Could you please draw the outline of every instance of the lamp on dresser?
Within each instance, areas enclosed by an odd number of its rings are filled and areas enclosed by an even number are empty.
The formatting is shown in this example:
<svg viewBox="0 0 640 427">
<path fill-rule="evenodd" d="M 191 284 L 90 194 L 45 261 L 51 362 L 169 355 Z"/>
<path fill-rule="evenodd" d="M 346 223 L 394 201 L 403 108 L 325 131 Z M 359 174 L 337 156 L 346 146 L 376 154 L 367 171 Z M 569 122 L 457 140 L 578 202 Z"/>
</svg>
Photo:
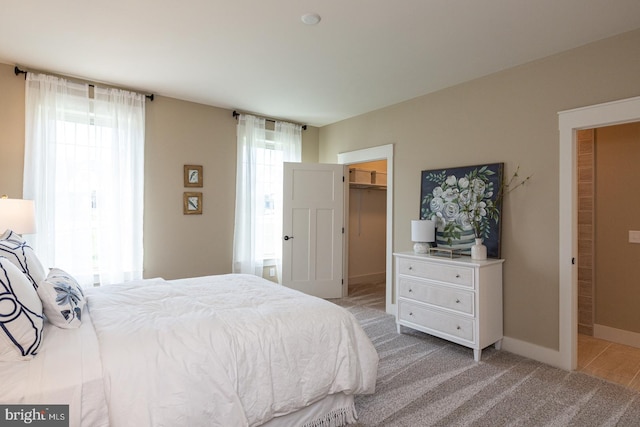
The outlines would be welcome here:
<svg viewBox="0 0 640 427">
<path fill-rule="evenodd" d="M 34 200 L 10 199 L 4 194 L 0 199 L 0 232 L 9 229 L 18 234 L 32 234 L 36 232 Z"/>
<path fill-rule="evenodd" d="M 413 248 L 415 253 L 427 253 L 435 240 L 435 221 L 429 220 L 411 220 L 411 240 L 415 243 Z"/>
</svg>

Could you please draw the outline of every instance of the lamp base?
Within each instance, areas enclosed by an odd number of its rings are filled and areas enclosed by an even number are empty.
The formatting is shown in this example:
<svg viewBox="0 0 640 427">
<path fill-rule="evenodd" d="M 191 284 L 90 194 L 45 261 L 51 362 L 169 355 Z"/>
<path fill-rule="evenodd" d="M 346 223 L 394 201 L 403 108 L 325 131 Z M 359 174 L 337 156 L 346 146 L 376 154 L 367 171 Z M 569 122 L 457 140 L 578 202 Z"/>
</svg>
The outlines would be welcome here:
<svg viewBox="0 0 640 427">
<path fill-rule="evenodd" d="M 425 254 L 429 252 L 429 248 L 431 247 L 431 244 L 427 242 L 415 242 L 413 247 L 414 253 L 423 254 Z"/>
</svg>

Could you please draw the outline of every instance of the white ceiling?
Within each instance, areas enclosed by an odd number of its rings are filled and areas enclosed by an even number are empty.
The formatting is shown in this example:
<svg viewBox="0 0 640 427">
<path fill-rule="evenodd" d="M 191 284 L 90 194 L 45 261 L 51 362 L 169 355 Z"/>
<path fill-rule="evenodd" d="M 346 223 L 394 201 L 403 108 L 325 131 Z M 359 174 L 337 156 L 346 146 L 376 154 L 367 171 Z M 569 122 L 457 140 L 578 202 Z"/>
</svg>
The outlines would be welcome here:
<svg viewBox="0 0 640 427">
<path fill-rule="evenodd" d="M 448 87 L 469 80 L 640 27 L 640 0 L 225 0 L 49 0 L 0 0 L 0 62 L 121 86 L 146 92 L 313 125 L 325 125 Z M 305 26 L 299 17 L 308 12 L 317 12 L 323 18 L 317 26 Z"/>
</svg>

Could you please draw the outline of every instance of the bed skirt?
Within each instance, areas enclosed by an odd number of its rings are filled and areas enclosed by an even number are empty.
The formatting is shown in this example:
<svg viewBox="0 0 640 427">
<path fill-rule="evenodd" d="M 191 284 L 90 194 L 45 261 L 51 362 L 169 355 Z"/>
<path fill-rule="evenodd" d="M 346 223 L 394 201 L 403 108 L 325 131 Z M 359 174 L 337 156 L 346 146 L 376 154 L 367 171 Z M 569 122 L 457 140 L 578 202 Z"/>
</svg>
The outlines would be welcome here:
<svg viewBox="0 0 640 427">
<path fill-rule="evenodd" d="M 277 417 L 264 424 L 263 427 L 282 427 L 289 426 L 318 427 L 340 427 L 355 423 L 357 419 L 357 414 L 355 408 L 353 395 L 347 395 L 343 393 L 338 393 L 329 396 L 305 408 L 284 416 Z"/>
</svg>

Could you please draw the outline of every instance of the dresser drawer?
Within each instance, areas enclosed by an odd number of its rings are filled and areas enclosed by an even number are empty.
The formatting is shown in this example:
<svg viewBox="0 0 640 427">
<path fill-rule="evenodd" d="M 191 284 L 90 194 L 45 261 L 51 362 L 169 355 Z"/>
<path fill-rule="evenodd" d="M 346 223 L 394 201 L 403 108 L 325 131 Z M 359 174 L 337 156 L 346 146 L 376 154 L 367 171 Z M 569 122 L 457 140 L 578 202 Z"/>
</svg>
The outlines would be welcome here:
<svg viewBox="0 0 640 427">
<path fill-rule="evenodd" d="M 437 264 L 430 262 L 404 258 L 399 258 L 398 263 L 398 269 L 400 274 L 408 275 L 460 285 L 464 286 L 473 287 L 474 279 L 474 272 L 473 268 L 461 266 Z"/>
<path fill-rule="evenodd" d="M 474 295 L 473 291 L 441 286 L 424 282 L 406 277 L 400 277 L 398 288 L 399 296 L 442 307 L 456 311 L 468 315 L 474 315 Z"/>
<path fill-rule="evenodd" d="M 440 332 L 447 335 L 456 337 L 470 342 L 475 344 L 474 333 L 474 321 L 473 319 L 446 313 L 415 304 L 405 300 L 398 300 L 398 310 L 399 320 L 407 322 L 430 329 L 435 332 Z"/>
</svg>

